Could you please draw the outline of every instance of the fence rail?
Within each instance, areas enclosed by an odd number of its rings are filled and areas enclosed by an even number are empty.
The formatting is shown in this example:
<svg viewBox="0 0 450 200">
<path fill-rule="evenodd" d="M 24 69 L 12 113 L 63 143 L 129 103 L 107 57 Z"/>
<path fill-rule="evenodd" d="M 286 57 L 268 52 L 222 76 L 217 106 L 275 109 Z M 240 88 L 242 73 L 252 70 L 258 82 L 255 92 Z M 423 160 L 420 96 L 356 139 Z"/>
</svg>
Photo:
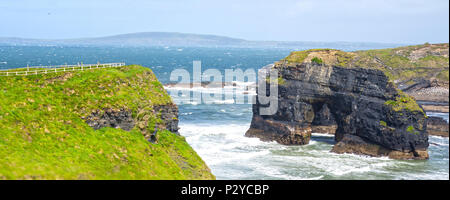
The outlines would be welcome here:
<svg viewBox="0 0 450 200">
<path fill-rule="evenodd" d="M 37 66 L 22 68 L 11 69 L 3 70 L 5 69 L 0 70 L 0 76 L 22 76 L 33 75 L 44 74 L 61 72 L 78 71 L 82 71 L 91 69 L 112 68 L 125 66 L 125 63 L 99 63 L 97 64 L 88 64 L 68 65 L 46 66 Z"/>
</svg>

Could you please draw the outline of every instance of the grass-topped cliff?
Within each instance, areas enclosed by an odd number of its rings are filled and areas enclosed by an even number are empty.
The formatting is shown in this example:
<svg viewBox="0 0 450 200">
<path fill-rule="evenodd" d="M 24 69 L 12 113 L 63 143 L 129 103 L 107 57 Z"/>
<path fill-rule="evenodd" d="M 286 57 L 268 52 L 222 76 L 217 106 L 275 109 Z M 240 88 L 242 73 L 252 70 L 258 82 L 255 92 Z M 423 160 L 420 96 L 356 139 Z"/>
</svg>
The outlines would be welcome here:
<svg viewBox="0 0 450 200">
<path fill-rule="evenodd" d="M 168 105 L 176 108 L 171 99 L 150 69 L 140 66 L 127 66 L 118 68 L 95 69 L 83 71 L 24 76 L 0 77 L 0 179 L 215 179 L 208 167 L 188 144 L 183 137 L 162 128 L 164 123 L 160 112 L 155 111 L 155 107 Z M 119 127 L 105 127 L 95 130 L 86 123 L 86 119 L 97 120 L 106 110 L 123 110 L 129 112 L 134 123 L 130 131 L 126 131 Z M 156 127 L 158 130 L 155 143 L 148 142 L 148 136 Z M 174 116 L 172 120 L 178 120 Z"/>
<path fill-rule="evenodd" d="M 334 65 L 344 67 L 354 67 L 373 68 L 382 70 L 390 79 L 398 83 L 407 83 L 412 84 L 422 79 L 434 79 L 442 83 L 449 82 L 449 43 L 444 44 L 428 44 L 386 49 L 367 50 L 363 51 L 348 52 L 332 49 L 316 49 L 292 52 L 289 56 L 284 59 L 287 63 L 320 62 L 330 65 Z"/>
<path fill-rule="evenodd" d="M 413 90 L 403 92 L 399 90 L 398 95 L 394 100 L 387 101 L 386 104 L 394 107 L 396 111 L 407 109 L 411 111 L 416 111 L 423 112 L 414 99 L 425 100 L 435 100 L 448 102 L 449 61 L 449 46 L 447 42 L 444 44 L 428 44 L 402 47 L 387 49 L 381 49 L 349 52 L 333 49 L 313 49 L 293 52 L 275 65 L 279 66 L 294 66 L 300 63 L 310 63 L 348 68 L 365 68 L 382 70 L 389 79 L 391 83 L 395 83 L 405 89 L 413 88 Z"/>
</svg>

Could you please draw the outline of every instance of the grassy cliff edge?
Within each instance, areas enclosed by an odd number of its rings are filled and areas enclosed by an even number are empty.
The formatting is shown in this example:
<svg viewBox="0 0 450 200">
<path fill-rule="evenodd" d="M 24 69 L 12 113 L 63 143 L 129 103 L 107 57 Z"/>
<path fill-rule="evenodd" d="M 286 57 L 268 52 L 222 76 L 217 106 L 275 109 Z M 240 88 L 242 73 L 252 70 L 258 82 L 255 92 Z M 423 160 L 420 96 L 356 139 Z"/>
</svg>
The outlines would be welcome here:
<svg viewBox="0 0 450 200">
<path fill-rule="evenodd" d="M 172 105 L 172 100 L 150 69 L 141 66 L 133 65 L 119 68 L 95 69 L 83 71 L 24 76 L 0 77 L 0 179 L 216 179 L 204 162 L 182 137 L 167 130 L 159 129 L 156 135 L 157 143 L 150 143 L 144 135 L 143 130 L 153 131 L 160 116 L 152 111 L 155 106 Z M 137 123 L 129 132 L 118 128 L 105 127 L 95 131 L 83 120 L 94 112 L 101 112 L 106 109 L 128 110 L 132 113 L 132 117 Z"/>
</svg>

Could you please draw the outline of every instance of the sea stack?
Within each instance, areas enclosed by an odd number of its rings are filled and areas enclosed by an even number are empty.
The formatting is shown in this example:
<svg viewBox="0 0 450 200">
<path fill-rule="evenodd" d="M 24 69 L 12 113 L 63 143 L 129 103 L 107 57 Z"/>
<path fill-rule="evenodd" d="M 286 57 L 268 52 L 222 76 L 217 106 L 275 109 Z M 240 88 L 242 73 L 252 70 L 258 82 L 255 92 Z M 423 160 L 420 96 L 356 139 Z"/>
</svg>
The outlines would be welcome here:
<svg viewBox="0 0 450 200">
<path fill-rule="evenodd" d="M 411 97 L 399 90 L 382 69 L 384 63 L 379 63 L 376 59 L 353 52 L 346 52 L 330 49 L 318 49 L 290 53 L 288 57 L 270 67 L 278 70 L 278 111 L 272 115 L 260 115 L 258 111 L 262 106 L 258 101 L 253 107 L 253 116 L 250 129 L 246 133 L 247 137 L 257 137 L 265 141 L 276 141 L 281 144 L 288 145 L 304 145 L 309 143 L 312 131 L 313 121 L 321 120 L 314 116 L 326 117 L 325 121 L 332 118 L 337 125 L 335 135 L 336 144 L 331 151 L 338 153 L 352 153 L 373 156 L 387 156 L 394 159 L 428 159 L 428 149 L 427 117 L 421 106 Z M 326 109 L 332 116 L 323 114 L 324 104 Z"/>
</svg>

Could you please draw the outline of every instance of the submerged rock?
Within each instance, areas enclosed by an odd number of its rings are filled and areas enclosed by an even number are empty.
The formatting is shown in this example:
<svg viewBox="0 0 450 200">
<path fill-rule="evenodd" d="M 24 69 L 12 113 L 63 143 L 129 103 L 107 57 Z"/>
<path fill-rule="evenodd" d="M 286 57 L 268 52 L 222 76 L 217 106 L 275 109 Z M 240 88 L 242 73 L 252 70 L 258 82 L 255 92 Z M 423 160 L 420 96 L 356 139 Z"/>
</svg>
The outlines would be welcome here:
<svg viewBox="0 0 450 200">
<path fill-rule="evenodd" d="M 259 108 L 264 106 L 257 101 L 253 108 L 253 117 L 250 129 L 246 132 L 246 136 L 260 138 L 265 141 L 269 140 L 288 145 L 301 145 L 308 144 L 315 124 L 329 120 L 331 126 L 333 117 L 337 126 L 335 136 L 336 144 L 332 151 L 339 153 L 354 153 L 375 156 L 387 156 L 397 159 L 427 159 L 428 138 L 426 116 L 422 108 L 410 97 L 399 90 L 395 86 L 382 71 L 375 69 L 361 68 L 356 64 L 348 65 L 344 64 L 355 58 L 353 54 L 334 50 L 315 50 L 307 51 L 305 55 L 295 55 L 302 59 L 300 63 L 289 60 L 277 63 L 271 67 L 278 70 L 278 77 L 283 80 L 278 86 L 278 111 L 273 115 L 259 115 Z M 321 110 L 326 104 L 332 117 L 327 117 Z"/>
</svg>

